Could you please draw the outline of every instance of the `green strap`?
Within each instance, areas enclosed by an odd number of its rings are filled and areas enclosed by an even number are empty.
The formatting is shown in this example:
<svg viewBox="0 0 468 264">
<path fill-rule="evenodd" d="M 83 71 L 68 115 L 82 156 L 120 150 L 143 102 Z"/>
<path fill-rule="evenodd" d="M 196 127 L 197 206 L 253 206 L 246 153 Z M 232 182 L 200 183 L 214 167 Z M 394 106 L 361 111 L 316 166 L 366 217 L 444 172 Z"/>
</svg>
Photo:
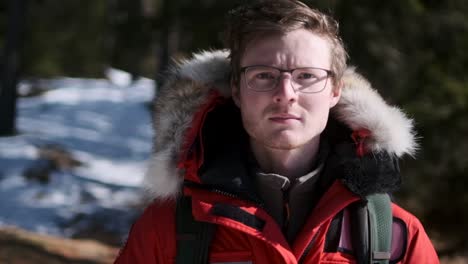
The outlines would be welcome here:
<svg viewBox="0 0 468 264">
<path fill-rule="evenodd" d="M 369 221 L 370 259 L 372 264 L 388 264 L 390 259 L 391 253 L 392 230 L 393 216 L 392 217 L 391 201 L 388 194 L 374 194 L 366 197 L 368 202 L 367 205 Z"/>
<path fill-rule="evenodd" d="M 364 199 L 352 204 L 349 208 L 351 231 L 351 238 L 353 245 L 353 250 L 358 264 L 388 264 L 391 254 L 392 225 L 393 219 L 391 207 L 391 201 L 388 194 L 375 194 L 366 196 Z"/>
<path fill-rule="evenodd" d="M 192 210 L 191 197 L 183 196 L 177 201 L 176 214 L 177 249 L 176 258 L 176 264 L 203 264 L 208 263 L 209 257 L 209 249 L 213 235 L 214 235 L 215 225 L 210 223 L 196 221 L 192 214 Z"/>
</svg>

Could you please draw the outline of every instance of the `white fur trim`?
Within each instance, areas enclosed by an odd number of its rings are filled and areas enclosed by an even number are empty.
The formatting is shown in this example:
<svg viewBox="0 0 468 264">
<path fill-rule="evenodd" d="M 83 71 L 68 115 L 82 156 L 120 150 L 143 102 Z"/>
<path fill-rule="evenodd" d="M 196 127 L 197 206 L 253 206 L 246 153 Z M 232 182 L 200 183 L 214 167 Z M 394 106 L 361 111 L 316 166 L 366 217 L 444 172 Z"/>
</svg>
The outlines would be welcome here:
<svg viewBox="0 0 468 264">
<path fill-rule="evenodd" d="M 231 93 L 229 82 L 230 67 L 228 59 L 229 54 L 229 50 L 218 50 L 214 51 L 204 51 L 194 54 L 192 59 L 188 60 L 183 60 L 179 62 L 177 71 L 180 77 L 192 80 L 197 82 L 211 84 L 216 84 L 217 88 L 223 96 L 229 97 Z"/>
<path fill-rule="evenodd" d="M 417 145 L 415 142 L 415 134 L 413 130 L 413 121 L 407 117 L 399 108 L 386 104 L 382 98 L 371 86 L 367 80 L 350 68 L 346 71 L 343 79 L 344 85 L 340 101 L 334 110 L 336 117 L 347 125 L 353 130 L 366 129 L 371 132 L 371 136 L 366 143 L 368 149 L 376 152 L 381 151 L 386 151 L 399 157 L 405 154 L 413 155 L 417 149 Z"/>
</svg>

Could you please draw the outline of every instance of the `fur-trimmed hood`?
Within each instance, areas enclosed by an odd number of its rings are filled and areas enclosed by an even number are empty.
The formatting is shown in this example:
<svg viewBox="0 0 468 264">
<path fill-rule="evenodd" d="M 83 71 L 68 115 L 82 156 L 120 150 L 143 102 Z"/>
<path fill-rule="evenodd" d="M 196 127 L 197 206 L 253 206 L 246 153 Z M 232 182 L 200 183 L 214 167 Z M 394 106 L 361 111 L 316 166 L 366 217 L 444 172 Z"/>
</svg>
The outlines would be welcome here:
<svg viewBox="0 0 468 264">
<path fill-rule="evenodd" d="M 190 128 L 194 116 L 207 101 L 214 89 L 218 94 L 226 98 L 231 96 L 229 81 L 230 68 L 228 58 L 228 51 L 209 51 L 196 54 L 189 60 L 184 60 L 180 62 L 173 68 L 164 85 L 160 90 L 155 103 L 154 120 L 155 137 L 154 144 L 154 152 L 145 179 L 145 185 L 151 198 L 174 198 L 180 191 L 180 187 L 183 180 L 183 171 L 177 168 L 177 163 L 186 145 L 186 133 Z M 344 84 L 340 101 L 332 110 L 332 116 L 353 131 L 365 129 L 369 132 L 369 136 L 365 139 L 364 144 L 367 150 L 374 153 L 384 153 L 392 157 L 400 157 L 406 154 L 413 155 L 416 150 L 415 135 L 413 129 L 413 123 L 399 108 L 388 105 L 363 77 L 352 68 L 348 68 L 345 73 L 343 80 Z"/>
</svg>

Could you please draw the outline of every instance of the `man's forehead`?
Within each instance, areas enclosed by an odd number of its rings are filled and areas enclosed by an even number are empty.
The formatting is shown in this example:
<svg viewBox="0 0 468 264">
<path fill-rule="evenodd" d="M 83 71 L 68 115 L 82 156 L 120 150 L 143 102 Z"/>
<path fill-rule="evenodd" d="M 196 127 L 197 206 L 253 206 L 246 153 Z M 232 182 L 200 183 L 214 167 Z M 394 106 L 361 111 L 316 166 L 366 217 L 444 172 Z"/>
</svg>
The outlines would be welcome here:
<svg viewBox="0 0 468 264">
<path fill-rule="evenodd" d="M 303 29 L 281 34 L 268 35 L 256 38 L 247 45 L 245 50 L 241 59 L 241 66 L 254 65 L 252 64 L 269 65 L 279 67 L 301 67 L 312 66 L 329 68 L 330 64 L 330 42 L 324 37 L 307 30 Z"/>
</svg>

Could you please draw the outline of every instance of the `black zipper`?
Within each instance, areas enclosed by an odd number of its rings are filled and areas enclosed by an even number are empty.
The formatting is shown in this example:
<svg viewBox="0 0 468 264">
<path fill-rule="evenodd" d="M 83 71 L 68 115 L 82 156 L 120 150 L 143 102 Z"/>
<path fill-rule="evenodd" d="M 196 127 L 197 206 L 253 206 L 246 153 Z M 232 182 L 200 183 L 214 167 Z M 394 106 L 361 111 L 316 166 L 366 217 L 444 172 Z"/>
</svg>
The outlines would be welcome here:
<svg viewBox="0 0 468 264">
<path fill-rule="evenodd" d="M 289 225 L 290 215 L 289 196 L 289 189 L 284 191 L 283 192 L 283 222 L 282 224 L 283 234 L 287 234 L 287 230 Z"/>
</svg>

